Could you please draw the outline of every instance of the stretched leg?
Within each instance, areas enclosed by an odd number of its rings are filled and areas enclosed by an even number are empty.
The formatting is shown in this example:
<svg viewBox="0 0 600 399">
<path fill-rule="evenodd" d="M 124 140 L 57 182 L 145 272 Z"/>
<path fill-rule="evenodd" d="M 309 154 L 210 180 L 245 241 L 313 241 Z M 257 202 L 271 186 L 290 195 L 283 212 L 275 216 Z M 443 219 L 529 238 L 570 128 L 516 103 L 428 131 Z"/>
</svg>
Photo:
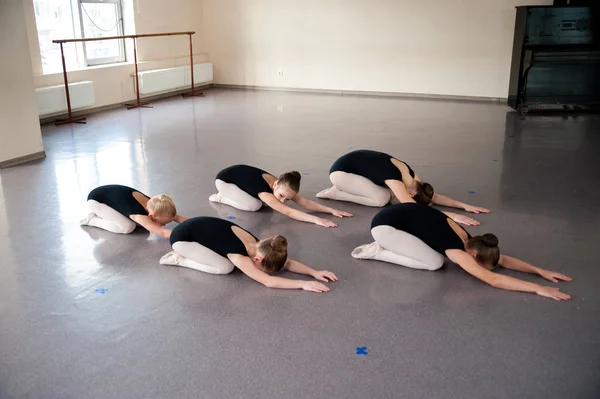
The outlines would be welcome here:
<svg viewBox="0 0 600 399">
<path fill-rule="evenodd" d="M 167 265 L 175 265 L 185 267 L 212 274 L 227 274 L 234 270 L 234 265 L 228 259 L 223 257 L 211 250 L 203 246 L 196 242 L 188 242 L 180 241 L 174 243 L 172 247 L 173 251 L 169 252 L 161 258 L 160 263 Z"/>
<path fill-rule="evenodd" d="M 444 260 L 443 256 L 428 246 L 421 240 L 414 236 L 403 231 L 398 230 L 390 226 L 376 226 L 371 231 L 376 242 L 362 246 L 355 249 L 352 254 L 354 258 L 369 259 L 373 259 L 417 269 L 430 270 L 436 270 L 443 266 Z"/>
<path fill-rule="evenodd" d="M 253 197 L 239 188 L 235 184 L 227 183 L 219 179 L 216 179 L 215 183 L 218 193 L 212 195 L 208 198 L 212 202 L 217 202 L 231 206 L 244 211 L 258 211 L 262 205 L 262 201 Z"/>
<path fill-rule="evenodd" d="M 88 205 L 92 212 L 86 218 L 82 220 L 80 224 L 90 226 L 97 227 L 114 233 L 123 234 L 128 234 L 134 231 L 137 225 L 132 220 L 106 205 L 93 200 L 88 200 Z"/>
<path fill-rule="evenodd" d="M 335 200 L 352 202 L 367 206 L 378 207 L 383 207 L 389 202 L 391 197 L 389 191 L 385 188 L 378 186 L 366 178 L 358 175 L 339 171 L 330 174 L 330 179 L 334 186 L 322 191 L 317 194 L 317 198 L 325 198 Z"/>
</svg>

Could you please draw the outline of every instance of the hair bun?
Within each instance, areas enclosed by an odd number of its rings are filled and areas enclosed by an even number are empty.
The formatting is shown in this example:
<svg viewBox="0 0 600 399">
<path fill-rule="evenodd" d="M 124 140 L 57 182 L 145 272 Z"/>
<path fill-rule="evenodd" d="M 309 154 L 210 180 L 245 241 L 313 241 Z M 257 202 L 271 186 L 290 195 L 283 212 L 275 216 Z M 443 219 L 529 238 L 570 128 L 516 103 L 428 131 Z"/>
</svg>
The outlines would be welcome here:
<svg viewBox="0 0 600 399">
<path fill-rule="evenodd" d="M 297 171 L 293 171 L 289 172 L 294 178 L 301 179 L 301 174 Z"/>
<path fill-rule="evenodd" d="M 286 238 L 280 235 L 279 235 L 272 237 L 270 244 L 271 248 L 276 251 L 286 251 L 287 249 L 287 242 Z"/>
<path fill-rule="evenodd" d="M 488 233 L 487 233 L 482 236 L 482 240 L 483 244 L 487 247 L 497 247 L 499 242 L 498 238 L 494 234 Z"/>
</svg>

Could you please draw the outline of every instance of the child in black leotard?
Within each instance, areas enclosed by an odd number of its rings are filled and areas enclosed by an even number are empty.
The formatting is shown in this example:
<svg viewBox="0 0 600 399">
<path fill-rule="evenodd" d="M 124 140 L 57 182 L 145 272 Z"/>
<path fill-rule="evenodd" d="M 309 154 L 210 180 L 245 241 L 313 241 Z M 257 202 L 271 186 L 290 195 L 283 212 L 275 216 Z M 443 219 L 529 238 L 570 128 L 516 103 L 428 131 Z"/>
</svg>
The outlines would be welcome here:
<svg viewBox="0 0 600 399">
<path fill-rule="evenodd" d="M 278 178 L 268 172 L 252 166 L 244 165 L 235 165 L 219 171 L 215 182 L 218 192 L 209 197 L 210 202 L 217 202 L 231 206 L 244 211 L 256 211 L 260 209 L 263 202 L 273 209 L 296 220 L 312 223 L 326 227 L 336 227 L 335 222 L 288 207 L 284 203 L 291 200 L 308 210 L 332 214 L 340 218 L 353 216 L 351 214 L 328 207 L 301 197 L 298 193 L 300 186 L 301 174 L 296 171 L 285 173 Z"/>
<path fill-rule="evenodd" d="M 473 237 L 439 210 L 424 205 L 413 203 L 393 205 L 381 211 L 372 220 L 371 233 L 376 242 L 358 247 L 352 253 L 353 257 L 359 259 L 372 259 L 397 264 L 415 269 L 434 270 L 441 268 L 444 262 L 444 255 L 472 275 L 495 287 L 509 290 L 529 292 L 559 300 L 570 299 L 570 296 L 553 287 L 542 286 L 491 272 L 496 265 L 515 270 L 539 275 L 555 283 L 561 280 L 570 281 L 570 278 L 562 274 L 539 268 L 512 257 L 500 254 L 497 237 L 492 234 Z"/>
<path fill-rule="evenodd" d="M 98 187 L 90 192 L 88 196 L 88 205 L 92 212 L 79 223 L 83 225 L 96 227 L 119 234 L 128 234 L 134 231 L 138 224 L 153 233 L 169 238 L 171 231 L 162 227 L 174 221 L 180 223 L 188 219 L 177 213 L 175 206 L 171 198 L 163 194 L 150 198 L 139 191 L 126 186 L 116 185 L 106 185 Z"/>
<path fill-rule="evenodd" d="M 317 292 L 329 292 L 329 287 L 317 282 L 301 280 L 293 280 L 274 276 L 283 268 L 299 274 L 309 275 L 320 281 L 337 281 L 335 274 L 328 271 L 316 271 L 305 265 L 287 258 L 287 241 L 284 237 L 280 236 L 260 240 L 250 233 L 231 222 L 213 217 L 197 217 L 190 219 L 179 225 L 173 230 L 170 239 L 173 250 L 161 258 L 160 263 L 167 265 L 177 265 L 212 274 L 229 274 L 236 266 L 245 274 L 256 281 L 270 288 L 295 289 Z"/>
<path fill-rule="evenodd" d="M 367 206 L 382 207 L 389 203 L 393 193 L 400 203 L 415 202 L 427 205 L 431 203 L 444 206 L 453 207 L 476 213 L 489 213 L 488 209 L 472 206 L 435 193 L 431 184 L 422 182 L 409 165 L 385 153 L 368 150 L 356 150 L 344 155 L 334 162 L 330 170 L 330 179 L 333 185 L 331 188 L 322 191 L 317 194 L 318 198 L 352 202 Z M 444 212 L 458 223 L 469 225 L 480 225 L 477 221 L 466 216 L 453 213 Z"/>
</svg>

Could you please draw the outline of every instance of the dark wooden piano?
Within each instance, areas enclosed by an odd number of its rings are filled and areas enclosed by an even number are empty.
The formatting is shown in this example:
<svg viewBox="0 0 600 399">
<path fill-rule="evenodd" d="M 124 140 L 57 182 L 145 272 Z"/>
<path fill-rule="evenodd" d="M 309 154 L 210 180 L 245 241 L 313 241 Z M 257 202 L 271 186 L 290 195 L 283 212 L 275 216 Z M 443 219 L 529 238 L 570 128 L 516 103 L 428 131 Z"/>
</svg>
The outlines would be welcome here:
<svg viewBox="0 0 600 399">
<path fill-rule="evenodd" d="M 597 6 L 527 6 L 517 7 L 516 19 L 508 99 L 508 106 L 521 112 L 550 110 L 571 111 L 600 111 L 600 4 Z"/>
</svg>

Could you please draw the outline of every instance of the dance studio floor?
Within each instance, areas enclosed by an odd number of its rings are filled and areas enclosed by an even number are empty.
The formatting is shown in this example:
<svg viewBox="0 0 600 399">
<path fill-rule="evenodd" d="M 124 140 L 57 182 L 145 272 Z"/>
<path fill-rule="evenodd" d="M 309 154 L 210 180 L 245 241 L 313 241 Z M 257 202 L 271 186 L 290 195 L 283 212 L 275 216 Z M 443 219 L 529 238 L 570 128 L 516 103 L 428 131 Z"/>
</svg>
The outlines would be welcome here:
<svg viewBox="0 0 600 399">
<path fill-rule="evenodd" d="M 116 110 L 90 115 L 87 125 L 42 127 L 47 160 L 0 171 L 0 398 L 135 398 L 600 398 L 600 250 L 600 117 L 529 116 L 524 120 L 497 104 L 264 92 L 209 90 L 206 98 L 184 99 L 178 97 L 153 103 L 154 109 Z M 331 201 L 331 205 L 356 214 L 333 230 L 297 222 L 269 210 L 247 213 L 208 202 L 216 172 L 234 163 L 249 163 L 276 174 L 295 169 L 303 174 L 301 193 L 310 198 L 329 185 L 328 169 L 336 158 L 353 148 L 381 149 L 407 162 L 442 194 L 492 209 L 491 215 L 477 216 L 483 226 L 469 229 L 473 233 L 492 231 L 499 236 L 501 249 L 545 268 L 569 274 L 574 281 L 559 285 L 574 298 L 566 303 L 487 287 L 450 263 L 436 273 L 350 258 L 352 248 L 371 241 L 369 226 L 376 209 Z M 126 237 L 77 225 L 86 212 L 86 195 L 94 186 L 111 183 L 130 185 L 150 194 L 167 193 L 173 197 L 182 215 L 235 217 L 235 222 L 261 237 L 281 233 L 290 240 L 290 256 L 316 268 L 334 271 L 340 279 L 327 294 L 267 289 L 237 272 L 223 277 L 158 264 L 158 259 L 170 249 L 167 241 L 141 232 Z M 542 284 L 540 277 L 503 272 Z"/>
</svg>

